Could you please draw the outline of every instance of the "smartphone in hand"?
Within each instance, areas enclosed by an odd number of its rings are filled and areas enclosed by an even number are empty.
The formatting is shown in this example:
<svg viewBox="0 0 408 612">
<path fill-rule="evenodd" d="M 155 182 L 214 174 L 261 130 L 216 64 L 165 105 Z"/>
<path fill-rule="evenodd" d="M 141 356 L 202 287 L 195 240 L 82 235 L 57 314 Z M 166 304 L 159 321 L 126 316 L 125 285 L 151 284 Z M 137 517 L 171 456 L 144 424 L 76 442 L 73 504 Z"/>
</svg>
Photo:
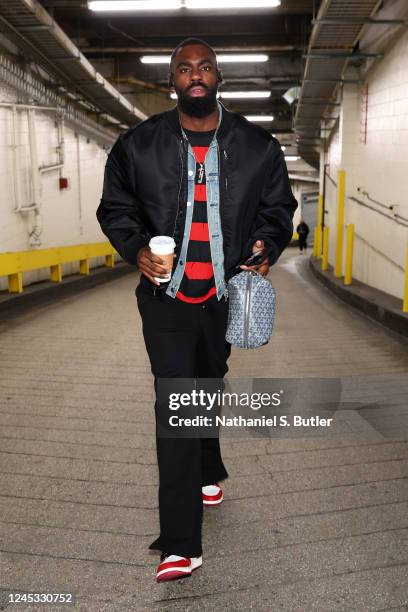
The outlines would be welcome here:
<svg viewBox="0 0 408 612">
<path fill-rule="evenodd" d="M 252 266 L 260 264 L 265 258 L 264 251 L 262 250 L 263 251 L 258 251 L 253 253 L 248 259 L 237 266 L 238 269 L 241 265 L 249 266 Z"/>
</svg>

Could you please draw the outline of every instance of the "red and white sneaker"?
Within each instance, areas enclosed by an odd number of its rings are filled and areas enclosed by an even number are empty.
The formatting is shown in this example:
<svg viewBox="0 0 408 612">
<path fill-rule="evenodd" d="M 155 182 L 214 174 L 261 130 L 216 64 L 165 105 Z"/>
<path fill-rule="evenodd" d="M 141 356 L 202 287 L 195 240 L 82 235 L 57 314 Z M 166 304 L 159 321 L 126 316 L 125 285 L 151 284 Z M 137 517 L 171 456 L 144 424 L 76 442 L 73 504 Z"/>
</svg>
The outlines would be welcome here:
<svg viewBox="0 0 408 612">
<path fill-rule="evenodd" d="M 202 487 L 202 493 L 203 505 L 209 505 L 207 506 L 215 505 L 219 505 L 223 500 L 223 492 L 220 486 L 217 483 L 213 485 L 209 485 Z"/>
<path fill-rule="evenodd" d="M 202 557 L 190 558 L 183 557 L 176 555 L 169 555 L 166 553 L 162 553 L 160 563 L 157 569 L 156 578 L 157 582 L 166 581 L 184 577 L 191 575 L 193 571 L 202 566 Z"/>
</svg>

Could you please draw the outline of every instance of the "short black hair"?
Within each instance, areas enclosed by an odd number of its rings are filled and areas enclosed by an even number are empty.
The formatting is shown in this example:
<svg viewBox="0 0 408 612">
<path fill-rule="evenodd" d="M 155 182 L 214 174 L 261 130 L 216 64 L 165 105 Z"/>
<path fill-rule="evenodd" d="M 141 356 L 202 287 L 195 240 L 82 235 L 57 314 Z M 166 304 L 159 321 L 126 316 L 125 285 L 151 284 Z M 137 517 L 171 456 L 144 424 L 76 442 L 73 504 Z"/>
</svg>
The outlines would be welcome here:
<svg viewBox="0 0 408 612">
<path fill-rule="evenodd" d="M 214 50 L 208 43 L 201 39 L 196 37 L 188 37 L 180 42 L 175 48 L 171 54 L 170 63 L 170 69 L 171 71 L 171 66 L 174 58 L 180 49 L 192 45 L 202 45 L 208 48 L 214 56 L 216 60 L 217 58 L 216 54 Z"/>
</svg>

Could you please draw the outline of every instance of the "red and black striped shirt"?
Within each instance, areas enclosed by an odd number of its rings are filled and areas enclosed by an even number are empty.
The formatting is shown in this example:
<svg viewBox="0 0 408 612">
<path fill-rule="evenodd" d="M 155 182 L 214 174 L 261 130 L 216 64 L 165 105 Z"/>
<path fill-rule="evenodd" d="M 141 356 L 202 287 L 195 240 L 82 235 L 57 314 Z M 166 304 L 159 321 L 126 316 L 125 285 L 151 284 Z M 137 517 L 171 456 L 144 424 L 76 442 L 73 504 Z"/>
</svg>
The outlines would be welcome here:
<svg viewBox="0 0 408 612">
<path fill-rule="evenodd" d="M 195 156 L 196 162 L 193 214 L 184 273 L 176 298 L 189 303 L 198 303 L 203 302 L 216 294 L 210 246 L 208 226 L 207 209 L 206 179 L 204 162 L 207 151 L 213 137 L 215 130 L 208 132 L 198 132 L 185 130 Z"/>
</svg>

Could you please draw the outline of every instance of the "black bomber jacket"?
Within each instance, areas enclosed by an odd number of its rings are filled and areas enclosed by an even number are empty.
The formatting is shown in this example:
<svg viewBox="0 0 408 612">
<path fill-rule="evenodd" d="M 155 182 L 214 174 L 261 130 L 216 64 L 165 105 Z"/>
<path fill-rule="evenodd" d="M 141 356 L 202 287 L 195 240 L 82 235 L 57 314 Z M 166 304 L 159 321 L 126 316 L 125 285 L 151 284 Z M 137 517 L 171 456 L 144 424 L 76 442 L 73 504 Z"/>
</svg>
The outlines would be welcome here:
<svg viewBox="0 0 408 612">
<path fill-rule="evenodd" d="M 148 244 L 151 237 L 158 235 L 174 236 L 176 244 L 176 266 L 183 235 L 187 195 L 187 146 L 181 132 L 177 108 L 155 115 L 121 135 L 112 148 L 107 159 L 102 197 L 96 215 L 103 232 L 124 260 L 135 266 L 138 249 Z M 292 194 L 283 153 L 279 142 L 264 129 L 253 124 L 240 115 L 228 111 L 223 107 L 222 120 L 217 133 L 219 156 L 220 215 L 223 241 L 225 281 L 236 273 L 236 267 L 251 254 L 253 243 L 258 239 L 264 240 L 270 264 L 274 264 L 290 241 L 293 233 L 293 215 L 298 203 Z"/>
</svg>

